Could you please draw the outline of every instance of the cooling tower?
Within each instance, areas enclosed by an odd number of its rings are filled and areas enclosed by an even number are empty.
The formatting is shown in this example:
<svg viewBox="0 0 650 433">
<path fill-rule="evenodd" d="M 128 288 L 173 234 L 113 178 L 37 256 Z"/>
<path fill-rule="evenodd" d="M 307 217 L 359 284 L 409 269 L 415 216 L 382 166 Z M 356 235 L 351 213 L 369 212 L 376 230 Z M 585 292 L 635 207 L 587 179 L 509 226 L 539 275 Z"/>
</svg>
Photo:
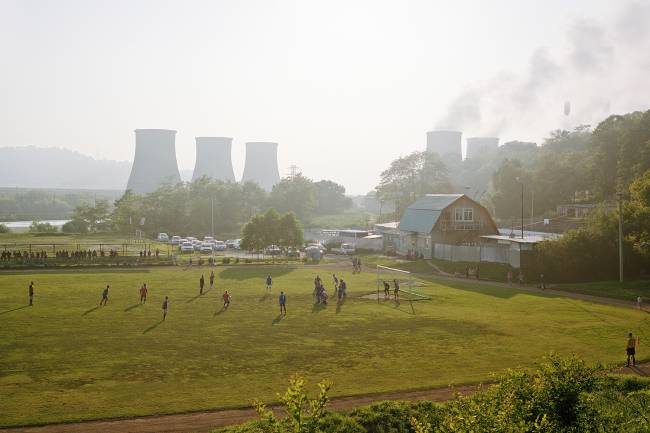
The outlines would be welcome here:
<svg viewBox="0 0 650 433">
<path fill-rule="evenodd" d="M 280 180 L 277 159 L 277 150 L 278 144 L 271 142 L 248 142 L 246 145 L 246 152 L 245 165 L 242 178 L 242 182 L 253 181 L 269 192 Z"/>
<path fill-rule="evenodd" d="M 153 129 L 136 129 L 136 146 L 133 164 L 127 187 L 134 192 L 142 194 L 152 192 L 165 183 L 175 184 L 181 181 L 175 153 L 175 130 Z"/>
<path fill-rule="evenodd" d="M 499 139 L 498 137 L 468 137 L 466 143 L 466 159 L 479 157 L 494 152 L 498 149 Z"/>
<path fill-rule="evenodd" d="M 231 158 L 231 150 L 232 138 L 224 137 L 196 137 L 196 161 L 192 179 L 193 181 L 203 176 L 207 176 L 216 180 L 229 181 L 235 182 L 235 178 Z"/>
<path fill-rule="evenodd" d="M 461 140 L 462 132 L 458 131 L 444 130 L 435 130 L 427 132 L 427 151 L 431 152 L 435 152 L 442 157 L 460 161 L 462 157 Z"/>
</svg>

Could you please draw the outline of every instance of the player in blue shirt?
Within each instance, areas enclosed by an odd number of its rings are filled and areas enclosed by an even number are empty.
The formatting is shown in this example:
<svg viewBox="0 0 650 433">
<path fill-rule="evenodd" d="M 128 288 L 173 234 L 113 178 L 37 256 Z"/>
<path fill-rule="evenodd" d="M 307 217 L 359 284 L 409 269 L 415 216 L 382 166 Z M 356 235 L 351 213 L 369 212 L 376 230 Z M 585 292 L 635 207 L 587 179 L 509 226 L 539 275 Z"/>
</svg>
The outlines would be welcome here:
<svg viewBox="0 0 650 433">
<path fill-rule="evenodd" d="M 280 313 L 286 315 L 286 296 L 282 290 L 281 293 L 279 297 Z"/>
</svg>

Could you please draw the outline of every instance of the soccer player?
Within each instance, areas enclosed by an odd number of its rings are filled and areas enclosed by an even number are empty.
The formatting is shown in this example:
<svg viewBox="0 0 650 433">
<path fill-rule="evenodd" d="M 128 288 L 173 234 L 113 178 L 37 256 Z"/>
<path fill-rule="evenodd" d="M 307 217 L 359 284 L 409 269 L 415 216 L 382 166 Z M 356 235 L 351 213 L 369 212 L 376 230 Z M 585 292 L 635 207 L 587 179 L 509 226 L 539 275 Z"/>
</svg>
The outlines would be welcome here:
<svg viewBox="0 0 650 433">
<path fill-rule="evenodd" d="M 630 334 L 629 332 L 628 336 L 626 354 L 627 352 L 627 366 L 630 367 L 630 359 L 632 359 L 632 366 L 635 366 L 635 353 L 636 341 L 631 332 Z"/>
<path fill-rule="evenodd" d="M 334 289 L 337 290 L 338 288 L 339 281 L 338 277 L 334 274 L 332 274 L 333 281 L 334 285 Z"/>
<path fill-rule="evenodd" d="M 384 290 L 384 298 L 387 299 L 389 298 L 390 294 L 390 285 L 388 282 L 384 280 L 383 282 Z"/>
<path fill-rule="evenodd" d="M 165 296 L 165 299 L 162 305 L 163 315 L 163 322 L 166 318 L 166 317 L 168 310 L 169 303 L 168 300 L 168 296 Z"/>
<path fill-rule="evenodd" d="M 145 282 L 142 286 L 139 291 L 140 295 L 140 303 L 146 303 L 147 296 L 148 290 Z"/>
<path fill-rule="evenodd" d="M 223 308 L 226 309 L 229 307 L 231 299 L 231 296 L 227 290 L 226 290 L 223 295 L 223 302 L 224 300 Z"/>
<path fill-rule="evenodd" d="M 34 284 L 33 280 L 32 282 L 30 282 L 28 290 L 29 300 L 29 306 L 33 306 L 34 285 Z"/>
<path fill-rule="evenodd" d="M 214 280 L 215 278 L 214 271 L 211 271 L 209 279 L 210 284 L 210 288 L 211 290 L 214 286 Z"/>
<path fill-rule="evenodd" d="M 205 283 L 204 275 L 202 274 L 200 278 L 199 284 L 200 286 L 200 292 L 201 296 L 203 294 L 203 290 Z"/>
<path fill-rule="evenodd" d="M 396 279 L 394 279 L 394 295 L 395 301 L 399 301 L 399 290 L 400 292 L 399 281 Z"/>
<path fill-rule="evenodd" d="M 639 310 L 642 310 L 642 304 L 643 300 L 641 296 L 638 296 L 637 299 L 637 306 Z M 30 304 L 31 306 L 31 303 Z"/>
<path fill-rule="evenodd" d="M 286 296 L 282 290 L 279 296 L 280 314 L 282 314 L 286 315 Z"/>
<path fill-rule="evenodd" d="M 269 291 L 271 291 L 272 287 L 272 279 L 271 275 L 268 275 L 266 279 L 266 289 Z"/>
<path fill-rule="evenodd" d="M 108 299 L 109 288 L 109 285 L 107 285 L 105 289 L 102 292 L 102 298 L 100 301 L 100 307 L 103 303 L 104 307 L 107 303 Z"/>
<path fill-rule="evenodd" d="M 345 298 L 346 294 L 347 285 L 343 279 L 341 279 L 339 284 L 338 295 L 338 304 L 342 303 L 344 298 Z"/>
</svg>

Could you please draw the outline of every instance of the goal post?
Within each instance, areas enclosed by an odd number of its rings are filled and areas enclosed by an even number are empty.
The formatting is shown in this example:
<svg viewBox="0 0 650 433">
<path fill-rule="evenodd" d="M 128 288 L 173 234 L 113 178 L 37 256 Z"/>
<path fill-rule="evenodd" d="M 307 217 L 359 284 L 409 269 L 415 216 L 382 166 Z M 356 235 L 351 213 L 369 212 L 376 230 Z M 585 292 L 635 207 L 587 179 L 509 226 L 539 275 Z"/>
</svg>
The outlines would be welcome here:
<svg viewBox="0 0 650 433">
<path fill-rule="evenodd" d="M 376 292 L 377 302 L 380 303 L 380 292 L 383 291 L 383 282 L 388 280 L 390 285 L 391 279 L 394 287 L 394 281 L 398 281 L 400 287 L 399 290 L 400 295 L 405 294 L 408 301 L 428 300 L 432 298 L 417 292 L 414 288 L 416 285 L 411 272 L 400 269 L 392 268 L 386 266 L 378 265 L 376 267 Z"/>
</svg>

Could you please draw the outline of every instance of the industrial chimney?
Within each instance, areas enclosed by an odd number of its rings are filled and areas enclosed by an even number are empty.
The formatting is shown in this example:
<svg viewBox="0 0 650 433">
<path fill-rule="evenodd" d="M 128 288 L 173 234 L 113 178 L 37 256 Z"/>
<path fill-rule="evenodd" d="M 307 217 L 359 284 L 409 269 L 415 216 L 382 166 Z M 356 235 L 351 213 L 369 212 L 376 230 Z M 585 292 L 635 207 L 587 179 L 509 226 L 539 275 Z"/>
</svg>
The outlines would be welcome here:
<svg viewBox="0 0 650 433">
<path fill-rule="evenodd" d="M 175 153 L 175 130 L 155 129 L 136 129 L 136 146 L 133 164 L 127 187 L 136 193 L 140 194 L 153 192 L 165 183 L 175 184 L 181 181 Z"/>
<path fill-rule="evenodd" d="M 443 158 L 447 159 L 460 161 L 462 158 L 461 142 L 462 132 L 449 130 L 436 130 L 427 132 L 427 151 L 436 153 Z"/>
<path fill-rule="evenodd" d="M 246 152 L 245 165 L 242 178 L 242 182 L 253 181 L 268 192 L 280 181 L 277 159 L 277 152 L 278 144 L 271 142 L 246 142 Z"/>
<path fill-rule="evenodd" d="M 499 141 L 499 137 L 469 137 L 466 141 L 466 154 L 465 159 L 475 158 L 485 154 L 489 154 L 494 152 L 498 149 Z"/>
<path fill-rule="evenodd" d="M 235 178 L 231 158 L 231 152 L 232 138 L 226 137 L 196 137 L 196 160 L 192 180 L 193 181 L 203 176 L 206 176 L 216 180 L 229 181 L 235 182 Z"/>
</svg>

